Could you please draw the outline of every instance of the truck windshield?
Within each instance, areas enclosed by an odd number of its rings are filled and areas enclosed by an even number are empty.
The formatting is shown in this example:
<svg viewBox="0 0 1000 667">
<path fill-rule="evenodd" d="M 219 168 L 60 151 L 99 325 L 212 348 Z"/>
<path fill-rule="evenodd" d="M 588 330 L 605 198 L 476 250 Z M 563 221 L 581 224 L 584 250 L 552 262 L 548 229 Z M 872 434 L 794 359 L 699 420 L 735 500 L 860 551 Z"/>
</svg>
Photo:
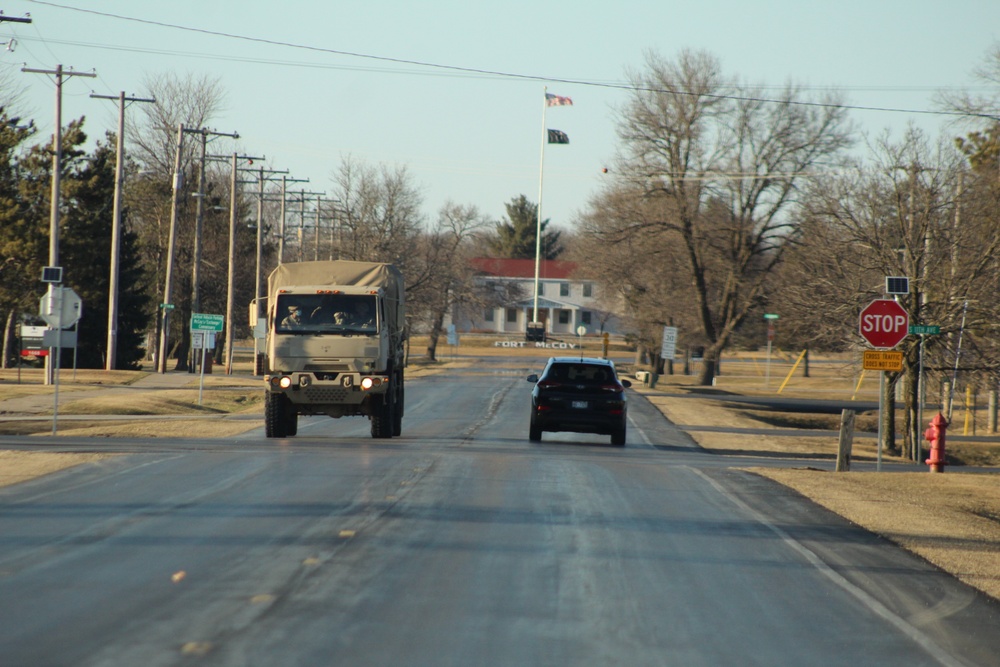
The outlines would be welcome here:
<svg viewBox="0 0 1000 667">
<path fill-rule="evenodd" d="M 275 323 L 276 333 L 311 334 L 321 333 L 346 335 L 351 334 L 375 334 L 377 330 L 376 300 L 375 295 L 313 294 L 282 294 L 278 296 Z"/>
</svg>

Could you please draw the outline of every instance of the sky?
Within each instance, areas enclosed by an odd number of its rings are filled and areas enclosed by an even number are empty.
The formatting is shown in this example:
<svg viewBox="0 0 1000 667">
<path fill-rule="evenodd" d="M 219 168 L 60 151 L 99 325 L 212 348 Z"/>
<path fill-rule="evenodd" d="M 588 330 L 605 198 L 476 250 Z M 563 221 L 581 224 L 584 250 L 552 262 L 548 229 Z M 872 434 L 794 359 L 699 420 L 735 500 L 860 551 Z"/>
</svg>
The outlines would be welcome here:
<svg viewBox="0 0 1000 667">
<path fill-rule="evenodd" d="M 832 88 L 843 92 L 848 104 L 899 111 L 851 111 L 851 118 L 870 136 L 887 130 L 897 136 L 912 122 L 936 137 L 947 131 L 945 117 L 910 112 L 934 109 L 935 90 L 979 87 L 970 74 L 1000 41 L 1000 3 L 995 0 L 767 0 L 618 0 L 601 3 L 590 0 L 355 0 L 266 2 L 259 0 L 54 0 L 0 0 L 0 12 L 7 17 L 31 16 L 32 24 L 0 22 L 0 44 L 14 39 L 13 50 L 0 51 L 0 68 L 14 69 L 27 85 L 26 103 L 42 137 L 52 133 L 55 93 L 53 77 L 19 72 L 22 67 L 96 72 L 97 78 L 69 77 L 63 84 L 63 123 L 86 115 L 85 131 L 97 138 L 118 126 L 114 102 L 90 98 L 90 94 L 144 96 L 143 79 L 166 72 L 217 77 L 226 93 L 226 110 L 209 125 L 220 132 L 239 132 L 238 151 L 267 158 L 266 166 L 308 180 L 307 189 L 332 193 L 332 173 L 346 156 L 373 165 L 404 166 L 423 197 L 425 218 L 431 222 L 446 202 L 475 206 L 492 221 L 504 217 L 504 204 L 522 194 L 537 203 L 542 182 L 542 216 L 568 231 L 608 177 L 616 149 L 616 112 L 626 100 L 626 70 L 641 68 L 647 50 L 671 59 L 683 49 L 703 50 L 719 58 L 725 75 L 777 88 L 791 81 L 816 96 Z M 574 105 L 547 108 L 544 126 L 567 133 L 570 144 L 545 146 L 542 169 L 543 92 L 571 97 Z"/>
</svg>

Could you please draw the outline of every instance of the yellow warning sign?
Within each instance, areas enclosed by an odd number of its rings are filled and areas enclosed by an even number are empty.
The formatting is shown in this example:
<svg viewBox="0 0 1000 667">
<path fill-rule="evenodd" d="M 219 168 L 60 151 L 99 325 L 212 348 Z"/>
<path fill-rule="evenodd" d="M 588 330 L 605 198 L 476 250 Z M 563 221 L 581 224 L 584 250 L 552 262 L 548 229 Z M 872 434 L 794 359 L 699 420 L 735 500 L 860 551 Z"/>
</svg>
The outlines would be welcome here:
<svg viewBox="0 0 1000 667">
<path fill-rule="evenodd" d="M 900 372 L 903 368 L 903 352 L 892 350 L 865 350 L 863 353 L 863 370 L 870 370 Z"/>
</svg>

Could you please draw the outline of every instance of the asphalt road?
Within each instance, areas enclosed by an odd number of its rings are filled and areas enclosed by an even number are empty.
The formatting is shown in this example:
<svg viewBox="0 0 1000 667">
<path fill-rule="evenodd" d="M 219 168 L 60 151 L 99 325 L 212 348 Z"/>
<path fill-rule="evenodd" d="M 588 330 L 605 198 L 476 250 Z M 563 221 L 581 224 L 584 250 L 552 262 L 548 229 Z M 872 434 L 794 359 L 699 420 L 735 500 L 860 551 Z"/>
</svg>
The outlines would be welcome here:
<svg viewBox="0 0 1000 667">
<path fill-rule="evenodd" d="M 763 462 L 706 454 L 639 396 L 633 396 L 627 447 L 614 449 L 603 436 L 546 433 L 540 445 L 527 441 L 528 385 L 522 372 L 497 369 L 429 377 L 408 383 L 403 437 L 372 441 L 365 419 L 302 419 L 297 438 L 266 441 L 261 429 L 227 440 L 171 439 L 128 441 L 3 437 L 0 447 L 121 452 L 125 455 L 0 490 L 0 663 L 6 667 L 58 665 L 273 665 L 430 666 L 508 665 L 849 666 L 1000 665 L 1000 605 L 921 561 L 771 482 L 737 469 Z"/>
</svg>

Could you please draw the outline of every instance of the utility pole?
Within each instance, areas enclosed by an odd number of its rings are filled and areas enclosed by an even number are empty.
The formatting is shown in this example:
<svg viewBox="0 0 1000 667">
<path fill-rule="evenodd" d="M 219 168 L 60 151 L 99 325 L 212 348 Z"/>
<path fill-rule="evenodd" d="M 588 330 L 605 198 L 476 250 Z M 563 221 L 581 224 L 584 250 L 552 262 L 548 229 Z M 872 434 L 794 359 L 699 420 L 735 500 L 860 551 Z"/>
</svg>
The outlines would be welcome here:
<svg viewBox="0 0 1000 667">
<path fill-rule="evenodd" d="M 22 68 L 21 72 L 54 75 L 56 88 L 53 148 L 52 177 L 50 223 L 49 266 L 58 266 L 59 256 L 59 213 L 61 180 L 62 134 L 61 128 L 62 90 L 63 77 L 82 76 L 96 78 L 96 72 L 77 72 L 70 70 L 66 72 L 61 64 L 56 66 L 56 70 L 44 70 L 28 68 Z"/>
<path fill-rule="evenodd" d="M 231 158 L 231 185 L 228 263 L 227 290 L 225 350 L 226 354 L 226 375 L 232 375 L 233 353 L 233 320 L 235 277 L 235 241 L 236 233 L 238 170 L 237 164 L 240 159 L 252 161 L 266 159 L 262 157 L 255 157 L 232 153 Z"/>
<path fill-rule="evenodd" d="M 337 221 L 337 205 L 342 202 L 338 199 L 331 199 L 326 202 L 332 204 L 330 211 L 330 250 L 328 260 L 334 261 L 335 248 L 337 251 L 338 258 L 342 251 L 340 247 L 341 236 L 339 232 Z"/>
<path fill-rule="evenodd" d="M 51 189 L 50 231 L 49 248 L 49 267 L 59 267 L 59 216 L 61 181 L 62 133 L 61 129 L 62 89 L 63 77 L 82 76 L 93 78 L 97 74 L 93 72 L 76 72 L 72 70 L 64 71 L 62 64 L 56 66 L 56 70 L 46 70 L 23 67 L 21 72 L 54 75 L 56 87 Z M 45 384 L 52 384 L 54 368 L 50 361 L 50 357 L 46 357 L 46 373 Z"/>
<path fill-rule="evenodd" d="M 200 271 L 202 248 L 202 240 L 204 213 L 204 202 L 205 194 L 204 190 L 206 151 L 209 137 L 228 137 L 234 139 L 240 139 L 238 132 L 224 133 L 203 128 L 199 129 L 185 129 L 185 132 L 201 134 L 200 157 L 198 179 L 198 192 L 193 194 L 196 198 L 196 213 L 192 259 L 192 281 L 191 310 L 192 314 L 201 312 L 200 308 Z M 192 348 L 190 356 L 189 371 L 194 373 L 199 359 Z"/>
<path fill-rule="evenodd" d="M 255 171 L 258 177 L 256 181 L 239 181 L 244 184 L 258 184 L 257 200 L 258 198 L 257 212 L 256 235 L 256 269 L 254 298 L 259 299 L 263 296 L 261 291 L 262 283 L 263 222 L 264 186 L 266 181 L 278 179 L 267 179 L 264 174 L 289 174 L 288 170 L 265 170 L 262 166 L 254 170 L 245 169 L 240 171 Z"/>
<path fill-rule="evenodd" d="M 179 208 L 179 196 L 182 185 L 182 174 L 181 167 L 183 140 L 185 132 L 194 133 L 201 133 L 205 136 L 205 129 L 184 128 L 183 123 L 179 123 L 173 180 L 171 218 L 168 245 L 165 284 L 163 302 L 159 307 L 163 310 L 158 363 L 158 369 L 161 374 L 166 372 L 169 336 L 169 315 L 174 306 L 171 302 L 172 294 L 172 278 Z M 200 234 L 196 234 L 196 240 L 199 245 L 198 252 L 200 256 Z M 232 133 L 224 136 L 239 138 L 238 133 Z M 222 134 L 209 132 L 209 134 Z"/>
<path fill-rule="evenodd" d="M 324 199 L 318 196 L 316 200 L 315 222 L 314 239 L 315 243 L 314 254 L 314 260 L 318 260 L 320 252 L 320 232 L 322 220 L 321 212 L 323 203 L 330 203 L 335 204 L 340 202 L 336 199 Z M 334 232 L 333 223 L 336 215 L 333 214 L 328 218 L 331 222 L 331 235 L 330 258 L 332 261 Z"/>
<path fill-rule="evenodd" d="M 279 229 L 279 240 L 278 263 L 280 266 L 284 261 L 285 226 L 286 214 L 286 199 L 287 183 L 292 182 L 309 182 L 309 179 L 292 179 L 282 175 L 281 202 Z"/>
<path fill-rule="evenodd" d="M 169 315 L 174 306 L 171 302 L 172 294 L 172 278 L 175 249 L 176 231 L 178 219 L 179 192 L 182 186 L 182 180 L 181 165 L 184 130 L 183 124 L 179 122 L 177 132 L 177 142 L 173 175 L 171 216 L 169 230 L 165 282 L 163 297 L 163 301 L 159 306 L 161 313 L 161 327 L 157 362 L 158 372 L 162 374 L 166 372 L 169 336 Z"/>
<path fill-rule="evenodd" d="M 91 93 L 90 98 L 118 100 L 118 126 L 116 148 L 116 161 L 111 244 L 111 260 L 109 287 L 108 328 L 106 363 L 106 371 L 115 370 L 117 355 L 118 299 L 120 260 L 121 198 L 124 179 L 124 114 L 126 102 L 155 103 L 155 99 L 147 98 L 127 97 L 122 90 L 117 97 Z"/>
<path fill-rule="evenodd" d="M 238 132 L 227 133 L 219 132 L 203 128 L 195 130 L 185 130 L 201 135 L 200 159 L 197 197 L 195 230 L 193 250 L 192 283 L 192 312 L 200 312 L 200 270 L 202 247 L 202 237 L 204 214 L 204 200 L 205 194 L 204 190 L 206 150 L 209 137 L 227 137 L 238 140 L 240 136 Z"/>
<path fill-rule="evenodd" d="M 304 261 L 304 241 L 305 219 L 305 205 L 307 196 L 323 196 L 326 192 L 308 192 L 303 189 L 298 192 L 299 198 L 299 211 L 300 223 L 297 230 L 298 248 L 297 257 L 298 261 Z"/>
<path fill-rule="evenodd" d="M 32 19 L 28 16 L 24 17 L 10 17 L 0 14 L 0 23 L 5 22 L 11 22 L 24 23 L 28 24 L 32 23 Z"/>
</svg>

